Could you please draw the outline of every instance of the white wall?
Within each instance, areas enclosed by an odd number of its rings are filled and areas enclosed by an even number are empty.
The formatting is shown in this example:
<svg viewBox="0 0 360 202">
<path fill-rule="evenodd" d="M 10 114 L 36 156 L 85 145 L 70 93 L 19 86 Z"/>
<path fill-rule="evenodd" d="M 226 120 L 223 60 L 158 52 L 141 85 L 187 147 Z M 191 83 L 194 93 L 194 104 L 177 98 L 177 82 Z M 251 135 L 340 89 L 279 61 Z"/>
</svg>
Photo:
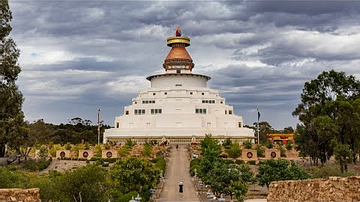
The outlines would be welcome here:
<svg viewBox="0 0 360 202">
<path fill-rule="evenodd" d="M 163 75 L 156 76 L 151 79 L 151 88 L 164 88 L 168 87 L 172 88 L 181 87 L 206 87 L 207 77 L 199 75 L 193 74 L 161 74 Z"/>
</svg>

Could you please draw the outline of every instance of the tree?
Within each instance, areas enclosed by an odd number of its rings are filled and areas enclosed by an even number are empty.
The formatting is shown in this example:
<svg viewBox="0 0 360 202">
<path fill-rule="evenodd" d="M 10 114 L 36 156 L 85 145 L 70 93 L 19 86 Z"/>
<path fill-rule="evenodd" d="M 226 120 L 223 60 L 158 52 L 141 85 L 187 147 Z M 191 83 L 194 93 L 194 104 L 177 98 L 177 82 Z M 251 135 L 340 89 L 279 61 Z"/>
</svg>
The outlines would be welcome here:
<svg viewBox="0 0 360 202">
<path fill-rule="evenodd" d="M 72 171 L 68 171 L 63 174 L 59 179 L 55 181 L 56 187 L 59 191 L 60 199 L 53 199 L 53 201 L 100 201 L 107 201 L 108 199 L 107 192 L 108 188 L 107 179 L 107 171 L 97 165 L 93 164 L 88 164 L 87 166 L 78 168 Z"/>
<path fill-rule="evenodd" d="M 309 176 L 306 171 L 293 162 L 290 163 L 289 161 L 281 159 L 277 160 L 270 159 L 270 160 L 261 161 L 258 168 L 259 172 L 256 177 L 258 181 L 261 186 L 266 185 L 268 188 L 272 181 L 287 180 L 294 180 L 305 179 L 309 178 Z"/>
<path fill-rule="evenodd" d="M 248 187 L 245 183 L 252 181 L 253 177 L 253 173 L 247 165 L 239 165 L 241 166 L 229 165 L 229 166 L 224 163 L 222 159 L 217 160 L 219 161 L 214 162 L 214 166 L 212 170 L 206 175 L 202 178 L 205 184 L 209 184 L 214 192 L 215 190 L 215 195 L 226 194 L 231 196 L 231 199 L 234 193 L 237 198 L 242 198 L 247 192 Z"/>
<path fill-rule="evenodd" d="M 146 160 L 142 160 L 138 158 L 129 158 L 129 159 L 118 161 L 111 167 L 110 175 L 111 181 L 116 191 L 113 194 L 114 199 L 115 199 L 131 191 L 136 191 L 139 193 L 149 193 L 150 188 L 155 187 L 158 182 L 158 178 L 160 171 L 153 166 L 150 162 Z"/>
<path fill-rule="evenodd" d="M 289 141 L 287 141 L 285 145 L 286 150 L 290 151 L 291 150 L 293 149 L 293 146 L 291 142 Z"/>
<path fill-rule="evenodd" d="M 252 147 L 252 143 L 249 141 L 245 141 L 244 143 L 243 141 L 243 146 L 247 149 L 251 149 Z"/>
<path fill-rule="evenodd" d="M 235 196 L 238 201 L 242 201 L 244 200 L 244 196 L 246 195 L 248 191 L 248 187 L 244 182 L 240 181 L 235 181 L 237 182 L 232 182 L 232 186 L 230 190 L 231 191 L 233 192 Z"/>
<path fill-rule="evenodd" d="M 240 148 L 239 144 L 238 143 L 235 143 L 231 144 L 229 148 L 225 150 L 231 159 L 232 158 L 236 158 L 240 156 L 242 151 Z"/>
<path fill-rule="evenodd" d="M 23 127 L 24 127 L 23 120 L 24 116 L 22 110 L 23 97 L 16 84 L 17 79 L 21 69 L 17 62 L 20 52 L 15 43 L 12 39 L 8 37 L 12 29 L 9 23 L 12 19 L 12 14 L 7 0 L 2 0 L 0 3 L 0 11 L 1 9 L 0 18 L 1 23 L 0 36 L 1 43 L 0 46 L 0 78 L 1 76 L 0 90 L 0 157 L 5 156 L 5 145 L 8 143 L 13 143 L 12 146 L 20 153 L 20 146 L 26 141 L 27 134 Z"/>
<path fill-rule="evenodd" d="M 258 144 L 256 145 L 257 155 L 259 157 L 265 157 L 265 151 L 262 146 L 263 145 Z"/>
<path fill-rule="evenodd" d="M 360 136 L 358 135 L 360 130 L 360 114 L 358 110 L 356 110 L 357 106 L 355 101 L 348 101 L 342 100 L 339 98 L 335 101 L 331 101 L 327 103 L 323 109 L 323 111 L 329 118 L 333 123 L 333 137 L 338 143 L 343 144 L 348 144 L 350 149 L 353 156 L 354 164 L 356 160 L 356 154 L 360 149 L 359 145 L 360 141 Z"/>
<path fill-rule="evenodd" d="M 230 138 L 227 138 L 223 141 L 222 145 L 227 149 L 232 145 L 232 142 Z"/>
<path fill-rule="evenodd" d="M 347 144 L 344 144 L 338 143 L 334 150 L 335 156 L 336 161 L 340 164 L 340 167 L 341 173 L 344 173 L 345 170 L 347 173 L 347 167 L 351 162 L 353 157 L 352 152 Z"/>
<path fill-rule="evenodd" d="M 200 142 L 202 155 L 205 156 L 201 159 L 200 164 L 200 173 L 202 173 L 202 175 L 206 175 L 208 172 L 212 170 L 214 166 L 214 162 L 216 162 L 219 158 L 221 151 L 220 145 L 219 145 L 217 140 L 212 138 L 212 136 L 210 135 L 206 135 L 204 139 Z"/>
<path fill-rule="evenodd" d="M 218 141 L 215 139 L 213 139 L 211 134 L 206 134 L 204 139 L 200 142 L 201 148 L 202 153 L 204 154 L 206 149 L 211 149 L 216 151 L 213 152 L 216 152 L 220 154 L 221 152 L 221 148 Z"/>
<path fill-rule="evenodd" d="M 268 139 L 267 135 L 273 133 L 274 131 L 274 130 L 271 125 L 267 122 L 259 122 L 259 135 L 260 143 L 262 144 L 266 143 Z M 255 132 L 256 136 L 257 134 L 257 122 L 254 123 L 255 129 L 256 134 Z"/>
<path fill-rule="evenodd" d="M 317 165 L 319 158 L 323 164 L 332 154 L 333 148 L 328 144 L 329 140 L 321 134 L 321 125 L 330 123 L 323 117 L 320 120 L 315 118 L 328 115 L 336 123 L 331 125 L 339 127 L 339 124 L 343 126 L 345 120 L 341 116 L 347 115 L 345 111 L 349 112 L 350 106 L 339 102 L 346 101 L 351 102 L 360 97 L 360 83 L 353 75 L 346 76 L 344 72 L 337 72 L 332 70 L 327 72 L 323 72 L 315 79 L 305 83 L 301 97 L 301 102 L 293 113 L 294 116 L 298 116 L 303 125 L 297 133 L 295 140 L 302 154 L 310 156 L 314 164 Z M 337 136 L 341 138 L 337 141 L 344 143 L 349 137 L 342 139 L 343 135 L 338 135 L 343 133 L 340 131 L 336 131 L 338 132 Z M 346 109 L 348 110 L 339 110 L 343 113 L 336 113 L 337 109 L 333 105 L 343 106 L 339 108 Z M 350 130 L 354 131 L 353 125 L 347 125 Z M 346 134 L 351 134 L 352 138 L 355 138 L 354 133 L 352 132 Z M 314 126 L 314 121 L 317 121 L 318 127 Z M 334 115 L 340 115 L 340 117 L 332 118 Z M 355 146 L 356 141 L 352 141 L 354 142 L 353 148 L 356 149 Z M 340 130 L 344 129 L 349 130 L 340 126 Z"/>
<path fill-rule="evenodd" d="M 282 131 L 281 133 L 285 134 L 289 134 L 294 133 L 294 129 L 290 126 L 289 127 L 285 127 Z"/>
</svg>

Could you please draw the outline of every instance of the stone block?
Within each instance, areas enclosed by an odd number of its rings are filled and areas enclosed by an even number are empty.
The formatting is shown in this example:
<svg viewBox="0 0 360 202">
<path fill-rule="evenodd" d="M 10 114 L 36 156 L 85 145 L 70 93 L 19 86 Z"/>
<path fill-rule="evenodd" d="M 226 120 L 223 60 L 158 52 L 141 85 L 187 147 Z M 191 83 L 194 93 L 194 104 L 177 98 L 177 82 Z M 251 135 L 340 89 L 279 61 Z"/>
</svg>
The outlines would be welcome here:
<svg viewBox="0 0 360 202">
<path fill-rule="evenodd" d="M 286 157 L 287 158 L 298 158 L 299 156 L 299 152 L 293 149 L 291 150 L 287 150 L 285 151 Z"/>
<path fill-rule="evenodd" d="M 56 158 L 61 158 L 59 159 L 64 158 L 71 158 L 71 151 L 69 150 L 57 150 L 56 153 Z"/>
<path fill-rule="evenodd" d="M 360 201 L 360 195 L 359 193 L 360 189 L 360 177 L 339 178 L 341 177 L 329 177 L 329 179 L 319 179 L 297 180 L 282 181 L 272 182 L 269 187 L 269 193 L 267 199 L 269 201 L 331 201 Z"/>
<path fill-rule="evenodd" d="M 90 159 L 94 156 L 93 151 L 94 150 L 79 150 L 79 154 L 78 158 L 81 158 Z"/>
<path fill-rule="evenodd" d="M 242 160 L 247 161 L 253 160 L 257 161 L 258 159 L 257 155 L 257 151 L 252 149 L 244 149 L 242 150 L 242 154 L 241 156 Z"/>
<path fill-rule="evenodd" d="M 266 149 L 265 152 L 265 158 L 268 159 L 279 159 L 280 157 L 280 151 L 277 149 Z"/>
<path fill-rule="evenodd" d="M 115 150 L 102 150 L 102 158 L 118 158 L 118 152 Z"/>
<path fill-rule="evenodd" d="M 39 202 L 41 201 L 40 196 L 40 190 L 39 188 L 25 189 L 15 188 L 11 188 L 13 189 L 0 189 L 0 201 L 22 201 L 35 202 Z"/>
</svg>

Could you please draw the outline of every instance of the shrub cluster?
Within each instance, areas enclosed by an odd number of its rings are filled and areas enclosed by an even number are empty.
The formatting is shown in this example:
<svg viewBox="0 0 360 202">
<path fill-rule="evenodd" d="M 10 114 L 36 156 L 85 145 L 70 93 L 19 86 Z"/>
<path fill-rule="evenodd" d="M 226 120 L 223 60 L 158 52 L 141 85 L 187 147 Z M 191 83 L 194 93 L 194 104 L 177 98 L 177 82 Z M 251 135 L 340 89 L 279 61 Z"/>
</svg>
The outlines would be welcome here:
<svg viewBox="0 0 360 202">
<path fill-rule="evenodd" d="M 28 159 L 24 164 L 24 168 L 28 170 L 33 172 L 38 171 L 44 170 L 45 169 L 49 166 L 52 161 L 52 158 L 47 159 L 49 160 L 41 159 L 40 160 Z"/>
</svg>

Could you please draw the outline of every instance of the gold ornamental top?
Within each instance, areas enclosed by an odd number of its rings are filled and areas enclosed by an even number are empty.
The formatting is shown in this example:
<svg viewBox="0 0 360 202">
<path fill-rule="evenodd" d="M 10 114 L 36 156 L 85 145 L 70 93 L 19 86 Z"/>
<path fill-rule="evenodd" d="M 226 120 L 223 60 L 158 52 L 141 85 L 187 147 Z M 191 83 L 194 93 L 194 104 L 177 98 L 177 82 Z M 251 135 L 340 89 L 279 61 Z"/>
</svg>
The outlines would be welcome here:
<svg viewBox="0 0 360 202">
<path fill-rule="evenodd" d="M 175 37 L 171 37 L 167 38 L 167 45 L 171 47 L 177 46 L 181 46 L 185 47 L 190 46 L 190 39 L 189 37 L 181 36 L 182 35 L 182 31 L 181 31 L 180 27 L 178 27 L 175 34 L 176 35 Z"/>
<path fill-rule="evenodd" d="M 190 46 L 190 39 L 189 37 L 181 36 L 173 36 L 175 37 L 171 37 L 167 38 L 167 45 L 171 47 L 175 44 L 183 44 L 186 46 L 184 47 Z"/>
</svg>

